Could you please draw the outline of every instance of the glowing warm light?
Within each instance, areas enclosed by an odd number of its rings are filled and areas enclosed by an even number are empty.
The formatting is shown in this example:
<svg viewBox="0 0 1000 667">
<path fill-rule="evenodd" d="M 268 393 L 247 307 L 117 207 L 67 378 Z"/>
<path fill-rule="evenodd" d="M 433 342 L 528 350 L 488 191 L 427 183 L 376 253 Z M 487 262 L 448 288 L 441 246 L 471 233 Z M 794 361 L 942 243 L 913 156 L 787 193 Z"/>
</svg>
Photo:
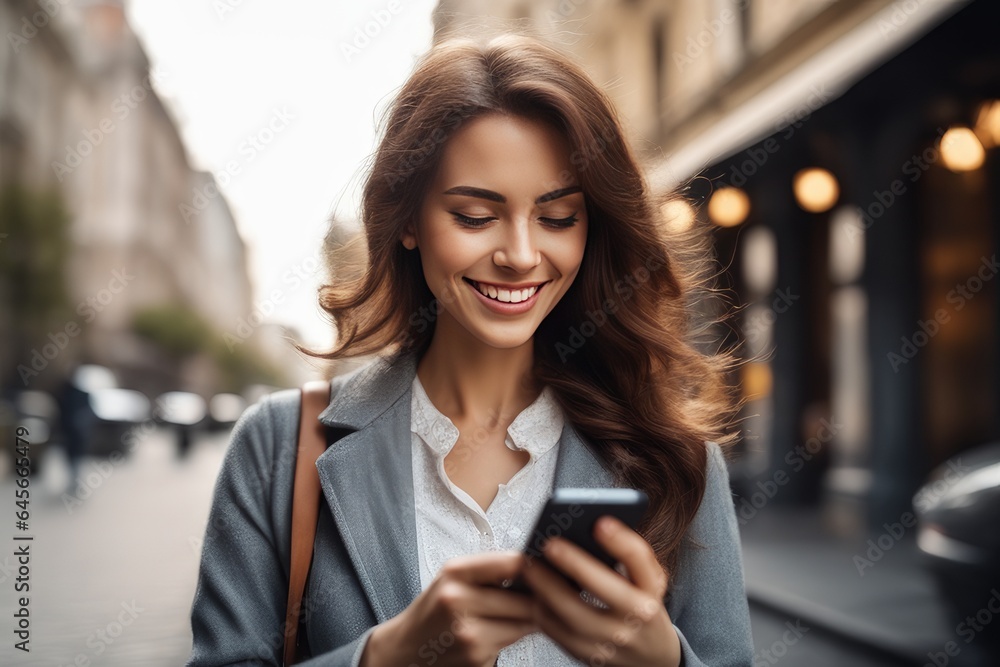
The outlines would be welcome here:
<svg viewBox="0 0 1000 667">
<path fill-rule="evenodd" d="M 670 232 L 677 233 L 682 233 L 690 229 L 694 223 L 695 219 L 695 213 L 693 207 L 686 201 L 682 199 L 673 199 L 665 203 L 661 206 L 660 210 L 665 228 Z"/>
<path fill-rule="evenodd" d="M 985 151 L 983 145 L 973 131 L 967 127 L 952 127 L 944 134 L 941 140 L 941 158 L 944 165 L 949 169 L 956 172 L 972 171 L 982 166 L 985 156 Z"/>
<path fill-rule="evenodd" d="M 985 148 L 991 148 L 996 146 L 1000 146 L 1000 99 L 982 103 L 978 113 L 975 131 Z"/>
<path fill-rule="evenodd" d="M 809 212 L 820 213 L 827 211 L 833 207 L 839 198 L 839 185 L 837 180 L 829 170 L 818 168 L 807 168 L 796 173 L 793 180 L 793 190 L 797 201 L 800 207 Z"/>
<path fill-rule="evenodd" d="M 774 232 L 765 226 L 757 225 L 747 230 L 743 238 L 742 255 L 742 266 L 744 281 L 753 293 L 757 295 L 763 295 L 772 291 L 776 287 L 777 271 L 777 242 Z"/>
<path fill-rule="evenodd" d="M 742 388 L 744 397 L 748 399 L 763 398 L 770 394 L 772 389 L 773 380 L 771 368 L 768 364 L 760 362 L 753 362 L 745 365 L 742 369 Z"/>
<path fill-rule="evenodd" d="M 831 216 L 828 238 L 829 242 L 829 275 L 836 284 L 845 285 L 859 280 L 863 274 L 865 246 L 865 225 L 859 207 L 846 205 L 838 208 Z"/>
<path fill-rule="evenodd" d="M 713 223 L 722 227 L 732 227 L 740 224 L 747 218 L 750 208 L 749 196 L 741 189 L 733 187 L 725 187 L 717 190 L 712 194 L 708 204 L 708 214 Z"/>
</svg>

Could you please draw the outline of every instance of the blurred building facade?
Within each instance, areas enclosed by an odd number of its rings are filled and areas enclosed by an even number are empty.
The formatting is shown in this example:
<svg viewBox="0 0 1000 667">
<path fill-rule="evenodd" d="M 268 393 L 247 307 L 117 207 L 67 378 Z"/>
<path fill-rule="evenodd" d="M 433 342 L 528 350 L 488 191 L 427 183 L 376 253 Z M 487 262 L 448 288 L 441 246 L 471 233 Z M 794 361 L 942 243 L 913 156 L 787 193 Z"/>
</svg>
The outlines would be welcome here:
<svg viewBox="0 0 1000 667">
<path fill-rule="evenodd" d="M 932 467 L 962 451 L 1000 437 L 1000 321 L 995 256 L 1000 227 L 997 149 L 1000 114 L 1000 53 L 994 31 L 1000 20 L 995 2 L 813 0 L 575 0 L 527 1 L 441 0 L 435 12 L 435 41 L 473 27 L 519 28 L 548 39 L 574 56 L 613 97 L 655 192 L 682 189 L 699 207 L 664 215 L 708 218 L 717 224 L 715 247 L 729 287 L 747 307 L 740 315 L 742 353 L 748 361 L 740 379 L 747 399 L 742 456 L 733 471 L 746 496 L 771 488 L 765 503 L 820 503 L 846 532 L 897 520 Z"/>
<path fill-rule="evenodd" d="M 0 51 L 0 77 L 3 87 L 0 110 L 0 183 L 38 191 L 55 188 L 69 214 L 70 249 L 65 270 L 71 321 L 82 331 L 70 341 L 71 352 L 44 359 L 48 366 L 30 381 L 41 387 L 81 357 L 119 370 L 138 388 L 160 391 L 182 385 L 208 393 L 218 382 L 217 372 L 204 356 L 189 359 L 179 367 L 132 330 L 133 317 L 144 308 L 166 305 L 190 310 L 218 331 L 228 331 L 252 310 L 252 293 L 245 249 L 229 207 L 212 175 L 192 169 L 175 123 L 153 86 L 171 73 L 154 70 L 127 22 L 122 2 L 100 2 L 4 0 L 0 4 L 0 32 L 8 43 Z M 16 352 L 6 346 L 0 359 L 3 382 L 20 376 L 14 369 L 29 363 L 23 348 Z M 19 323 L 5 316 L 0 323 L 4 340 L 12 340 Z M 44 336 L 28 346 L 39 351 L 50 341 Z"/>
</svg>

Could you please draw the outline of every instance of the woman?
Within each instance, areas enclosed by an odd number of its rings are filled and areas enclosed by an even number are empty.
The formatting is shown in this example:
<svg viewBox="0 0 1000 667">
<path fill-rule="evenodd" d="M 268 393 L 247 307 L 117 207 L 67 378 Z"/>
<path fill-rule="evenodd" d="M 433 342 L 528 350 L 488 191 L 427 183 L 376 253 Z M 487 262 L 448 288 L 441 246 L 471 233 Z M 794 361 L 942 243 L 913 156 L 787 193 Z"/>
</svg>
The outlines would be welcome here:
<svg viewBox="0 0 1000 667">
<path fill-rule="evenodd" d="M 463 38 L 440 43 L 425 56 L 393 102 L 364 190 L 362 212 L 370 266 L 354 283 L 323 286 L 320 301 L 341 334 L 328 359 L 377 354 L 373 362 L 333 381 L 331 403 L 319 418 L 337 435 L 317 463 L 324 493 L 301 630 L 312 657 L 301 665 L 751 665 L 752 649 L 735 517 L 722 450 L 733 405 L 722 379 L 729 357 L 700 354 L 691 344 L 688 321 L 694 274 L 683 271 L 681 259 L 704 257 L 704 246 L 666 236 L 608 97 L 570 59 L 531 38 L 506 34 L 482 44 Z M 192 613 L 194 645 L 190 665 L 279 664 L 289 569 L 289 513 L 299 393 L 288 389 L 253 405 L 237 424 L 217 482 Z M 613 570 L 563 538 L 549 540 L 544 551 L 552 566 L 527 567 L 520 551 L 550 490 L 565 487 L 640 487 L 650 498 L 650 509 L 638 532 L 612 519 L 595 537 L 621 564 Z M 584 600 L 554 569 L 571 577 L 598 601 Z M 503 583 L 522 576 L 532 594 L 505 589 Z"/>
</svg>

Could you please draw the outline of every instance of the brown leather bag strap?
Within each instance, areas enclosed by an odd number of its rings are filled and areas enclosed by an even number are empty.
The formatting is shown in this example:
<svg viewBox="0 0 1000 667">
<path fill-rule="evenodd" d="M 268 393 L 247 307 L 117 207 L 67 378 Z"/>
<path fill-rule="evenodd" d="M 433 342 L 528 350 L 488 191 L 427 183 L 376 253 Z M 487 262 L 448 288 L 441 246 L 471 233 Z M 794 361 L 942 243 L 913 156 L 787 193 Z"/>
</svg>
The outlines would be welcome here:
<svg viewBox="0 0 1000 667">
<path fill-rule="evenodd" d="M 305 383 L 301 390 L 301 407 L 292 504 L 290 574 L 284 638 L 284 663 L 286 667 L 295 663 L 301 602 L 312 557 L 319 510 L 321 492 L 320 481 L 315 462 L 327 447 L 326 427 L 317 417 L 330 403 L 330 383 L 321 381 Z"/>
</svg>

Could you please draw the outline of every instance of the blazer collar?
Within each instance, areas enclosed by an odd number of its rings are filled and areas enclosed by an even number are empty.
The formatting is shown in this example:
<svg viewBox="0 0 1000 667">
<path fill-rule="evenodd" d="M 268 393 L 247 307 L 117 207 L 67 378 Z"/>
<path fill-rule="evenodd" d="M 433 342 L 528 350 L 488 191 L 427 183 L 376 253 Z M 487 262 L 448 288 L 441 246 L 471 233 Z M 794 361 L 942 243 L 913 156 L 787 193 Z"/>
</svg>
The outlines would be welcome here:
<svg viewBox="0 0 1000 667">
<path fill-rule="evenodd" d="M 418 359 L 415 350 L 405 354 L 388 357 L 380 356 L 342 378 L 335 378 L 334 382 L 340 381 L 344 383 L 336 397 L 319 416 L 319 420 L 328 426 L 358 430 L 362 429 L 393 405 L 403 393 L 407 392 L 415 374 Z"/>
<path fill-rule="evenodd" d="M 380 624 L 404 610 L 421 592 L 417 554 L 412 468 L 411 393 L 418 359 L 415 350 L 389 357 L 379 357 L 346 377 L 333 380 L 342 383 L 328 407 L 320 415 L 319 420 L 328 426 L 350 431 L 335 441 L 316 461 L 323 493 L 354 569 Z M 613 476 L 567 419 L 559 438 L 554 487 L 614 487 Z"/>
</svg>

